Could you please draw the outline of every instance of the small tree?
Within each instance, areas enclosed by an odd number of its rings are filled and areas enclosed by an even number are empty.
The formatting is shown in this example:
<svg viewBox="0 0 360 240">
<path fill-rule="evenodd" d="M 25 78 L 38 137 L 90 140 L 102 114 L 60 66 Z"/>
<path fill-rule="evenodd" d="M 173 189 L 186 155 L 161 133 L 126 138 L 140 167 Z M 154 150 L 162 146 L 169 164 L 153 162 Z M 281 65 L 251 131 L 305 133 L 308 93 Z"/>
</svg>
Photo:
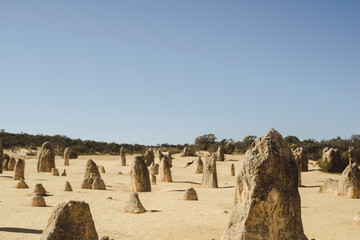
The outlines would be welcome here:
<svg viewBox="0 0 360 240">
<path fill-rule="evenodd" d="M 211 146 L 211 145 L 215 143 L 216 139 L 215 135 L 213 134 L 206 134 L 201 136 L 200 136 L 195 139 L 194 144 L 196 149 L 199 150 L 208 150 Z"/>
</svg>

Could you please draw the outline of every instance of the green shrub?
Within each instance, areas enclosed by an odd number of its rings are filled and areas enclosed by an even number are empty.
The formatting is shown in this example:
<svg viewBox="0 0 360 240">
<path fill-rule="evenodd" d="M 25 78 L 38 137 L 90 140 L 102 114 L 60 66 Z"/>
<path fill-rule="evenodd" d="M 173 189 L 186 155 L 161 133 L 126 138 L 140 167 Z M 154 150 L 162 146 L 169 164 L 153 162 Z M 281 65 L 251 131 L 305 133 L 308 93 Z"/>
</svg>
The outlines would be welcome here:
<svg viewBox="0 0 360 240">
<path fill-rule="evenodd" d="M 321 170 L 327 172 L 331 169 L 332 165 L 333 164 L 329 163 L 326 159 L 318 159 L 316 164 L 320 167 Z"/>
<path fill-rule="evenodd" d="M 72 150 L 70 150 L 69 157 L 70 159 L 74 159 L 78 158 L 78 155 L 76 151 Z"/>
</svg>

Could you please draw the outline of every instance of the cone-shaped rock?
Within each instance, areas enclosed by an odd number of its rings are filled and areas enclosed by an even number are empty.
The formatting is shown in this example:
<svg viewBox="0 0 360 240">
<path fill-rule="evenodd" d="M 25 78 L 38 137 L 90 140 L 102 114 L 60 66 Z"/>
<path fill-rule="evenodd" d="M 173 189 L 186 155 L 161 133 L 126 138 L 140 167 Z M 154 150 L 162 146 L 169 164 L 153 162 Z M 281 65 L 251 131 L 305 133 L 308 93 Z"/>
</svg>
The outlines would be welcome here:
<svg viewBox="0 0 360 240">
<path fill-rule="evenodd" d="M 105 184 L 103 180 L 103 179 L 96 177 L 93 182 L 92 185 L 92 189 L 99 190 L 106 190 Z"/>
<path fill-rule="evenodd" d="M 2 171 L 3 167 L 2 169 L 4 158 L 3 160 L 4 156 L 2 144 L 2 142 L 0 139 L 0 173 L 2 173 Z"/>
<path fill-rule="evenodd" d="M 360 198 L 360 170 L 357 163 L 353 163 L 353 164 L 347 166 L 345 170 L 343 172 L 341 176 L 340 180 L 327 179 L 324 183 L 320 188 L 319 192 L 322 193 L 335 193 L 341 196 L 345 196 L 349 198 Z"/>
<path fill-rule="evenodd" d="M 231 165 L 230 172 L 230 176 L 235 176 L 235 168 L 233 162 Z"/>
<path fill-rule="evenodd" d="M 217 157 L 216 154 L 213 154 L 208 157 L 206 157 L 205 165 L 203 170 L 202 185 L 202 186 L 210 188 L 216 188 L 218 187 L 217 174 L 216 165 L 216 161 Z"/>
<path fill-rule="evenodd" d="M 158 175 L 159 171 L 159 164 L 153 162 L 150 166 L 149 169 L 151 174 Z"/>
<path fill-rule="evenodd" d="M 359 164 L 360 164 L 360 150 L 358 149 L 353 148 L 355 147 L 349 147 L 348 153 L 349 157 L 349 164 L 355 163 L 355 162 Z"/>
<path fill-rule="evenodd" d="M 42 146 L 41 151 L 39 155 L 37 169 L 38 172 L 51 172 L 51 168 L 55 168 L 55 153 L 53 144 L 49 141 L 46 141 Z"/>
<path fill-rule="evenodd" d="M 13 157 L 11 157 L 8 163 L 8 171 L 14 171 L 15 166 L 16 162 L 15 158 Z"/>
<path fill-rule="evenodd" d="M 101 178 L 101 177 L 100 173 L 96 164 L 93 160 L 89 159 L 86 165 L 86 169 L 84 179 L 92 177 L 93 178 L 97 177 Z"/>
<path fill-rule="evenodd" d="M 82 201 L 69 201 L 60 203 L 54 208 L 48 221 L 48 223 L 41 236 L 40 240 L 97 240 L 99 239 L 92 216 L 89 205 Z"/>
<path fill-rule="evenodd" d="M 29 188 L 27 184 L 26 183 L 22 177 L 17 183 L 16 188 Z"/>
<path fill-rule="evenodd" d="M 54 168 L 53 167 L 51 171 L 53 177 L 54 176 L 59 176 L 59 172 L 58 169 Z"/>
<path fill-rule="evenodd" d="M 150 149 L 147 149 L 144 156 L 146 165 L 149 166 L 154 162 L 155 156 L 154 152 L 152 148 L 148 148 Z"/>
<path fill-rule="evenodd" d="M 200 156 L 199 156 L 197 160 L 196 161 L 196 169 L 195 174 L 202 174 L 203 172 L 203 163 Z"/>
<path fill-rule="evenodd" d="M 60 175 L 63 176 L 67 176 L 66 171 L 66 169 L 64 169 L 62 174 Z"/>
<path fill-rule="evenodd" d="M 159 182 L 172 182 L 172 178 L 170 166 L 169 160 L 167 156 L 164 156 L 160 162 L 159 169 Z"/>
<path fill-rule="evenodd" d="M 323 151 L 323 161 L 327 161 L 331 166 L 328 172 L 335 173 L 339 173 L 343 171 L 345 167 L 343 163 L 340 158 L 340 153 L 338 149 L 329 148 L 325 148 Z"/>
<path fill-rule="evenodd" d="M 131 169 L 130 173 L 131 179 L 131 190 L 135 192 L 151 192 L 151 185 L 150 181 L 149 172 L 144 160 L 141 156 L 136 156 L 133 161 L 131 165 Z"/>
<path fill-rule="evenodd" d="M 41 196 L 45 196 L 47 195 L 47 191 L 45 189 L 42 184 L 36 184 L 34 188 L 32 193 L 33 195 L 36 194 L 40 194 Z"/>
<path fill-rule="evenodd" d="M 15 164 L 14 171 L 14 175 L 13 179 L 16 180 L 20 180 L 21 178 L 25 179 L 24 175 L 25 169 L 25 161 L 22 159 L 18 159 Z"/>
<path fill-rule="evenodd" d="M 3 171 L 8 171 L 8 166 L 10 158 L 11 157 L 7 154 L 3 154 L 3 160 L 2 167 Z"/>
<path fill-rule="evenodd" d="M 151 175 L 151 183 L 152 185 L 156 185 L 156 175 L 152 174 Z"/>
<path fill-rule="evenodd" d="M 138 193 L 134 192 L 129 195 L 129 199 L 126 202 L 124 207 L 124 211 L 130 213 L 137 214 L 146 212 L 145 208 L 144 208 L 139 199 Z"/>
<path fill-rule="evenodd" d="M 307 239 L 303 231 L 301 216 L 300 196 L 298 191 L 297 174 L 297 167 L 290 149 L 284 141 L 281 135 L 273 129 L 264 136 L 255 140 L 245 155 L 246 159 L 241 166 L 236 184 L 235 201 L 230 220 L 222 239 L 240 239 L 244 240 L 251 239 L 288 240 L 303 240 Z"/>
<path fill-rule="evenodd" d="M 65 166 L 69 166 L 69 159 L 70 153 L 70 149 L 68 146 L 64 151 L 64 164 Z"/>
<path fill-rule="evenodd" d="M 222 147 L 220 146 L 219 146 L 217 151 L 217 155 L 218 159 L 216 160 L 220 161 L 224 161 L 225 160 L 224 151 Z"/>
<path fill-rule="evenodd" d="M 66 181 L 65 185 L 65 189 L 63 190 L 68 191 L 73 191 L 72 188 L 72 187 L 68 181 Z"/>
<path fill-rule="evenodd" d="M 120 152 L 121 162 L 121 166 L 126 166 L 126 160 L 125 151 L 124 147 L 121 147 Z"/>
<path fill-rule="evenodd" d="M 188 188 L 184 194 L 183 199 L 186 200 L 198 200 L 197 194 L 195 190 L 193 189 L 195 188 L 189 188 L 189 190 Z"/>
<path fill-rule="evenodd" d="M 45 200 L 41 194 L 35 194 L 37 193 L 33 194 L 31 198 L 31 202 L 30 206 L 35 207 L 46 207 L 46 203 Z"/>
<path fill-rule="evenodd" d="M 99 169 L 100 173 L 106 173 L 105 170 L 104 166 L 100 166 Z"/>
</svg>

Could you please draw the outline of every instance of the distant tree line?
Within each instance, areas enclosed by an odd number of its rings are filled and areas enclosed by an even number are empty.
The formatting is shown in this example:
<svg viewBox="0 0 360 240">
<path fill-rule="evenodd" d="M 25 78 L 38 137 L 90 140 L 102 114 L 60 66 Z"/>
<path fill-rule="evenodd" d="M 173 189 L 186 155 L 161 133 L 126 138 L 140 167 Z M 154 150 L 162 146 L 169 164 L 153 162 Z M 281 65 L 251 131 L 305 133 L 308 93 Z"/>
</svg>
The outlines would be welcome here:
<svg viewBox="0 0 360 240">
<path fill-rule="evenodd" d="M 72 139 L 68 137 L 60 135 L 51 136 L 43 135 L 32 135 L 24 133 L 17 134 L 15 133 L 8 133 L 4 131 L 0 131 L 0 139 L 2 140 L 3 148 L 8 149 L 22 148 L 26 148 L 30 150 L 36 150 L 39 146 L 40 148 L 45 141 L 50 141 L 54 144 L 56 153 L 58 155 L 62 155 L 66 147 L 70 147 L 71 149 L 70 157 L 74 157 L 74 153 L 82 155 L 103 154 L 119 154 L 120 148 L 123 147 L 126 149 L 126 152 L 131 154 L 138 153 L 143 153 L 148 146 L 136 144 L 122 144 L 101 142 L 86 140 L 76 139 Z"/>
<path fill-rule="evenodd" d="M 54 145 L 56 150 L 56 154 L 61 155 L 67 146 L 72 149 L 72 154 L 88 155 L 97 154 L 105 154 L 118 155 L 121 147 L 126 148 L 126 153 L 133 154 L 144 154 L 148 147 L 159 148 L 163 151 L 170 151 L 173 153 L 180 153 L 185 146 L 191 151 L 196 151 L 203 150 L 211 152 L 215 152 L 220 145 L 223 148 L 226 154 L 241 153 L 245 153 L 250 147 L 252 143 L 257 137 L 253 135 L 247 136 L 241 141 L 235 141 L 232 139 L 223 139 L 218 142 L 215 135 L 210 133 L 200 136 L 195 139 L 194 144 L 179 144 L 175 145 L 166 143 L 153 146 L 149 146 L 137 144 L 122 144 L 92 141 L 88 140 L 74 139 L 60 135 L 50 136 L 38 134 L 39 135 L 32 135 L 24 133 L 8 133 L 1 129 L 0 135 L 4 149 L 27 148 L 31 150 L 35 150 L 39 147 L 46 141 L 51 141 Z M 322 150 L 326 147 L 339 149 L 341 158 L 344 162 L 348 163 L 348 148 L 352 146 L 360 149 L 360 135 L 353 134 L 349 139 L 343 139 L 339 137 L 332 139 L 318 141 L 314 139 L 308 139 L 301 141 L 295 136 L 288 136 L 284 138 L 290 148 L 303 147 L 306 151 L 310 160 L 317 160 L 322 157 Z"/>
</svg>

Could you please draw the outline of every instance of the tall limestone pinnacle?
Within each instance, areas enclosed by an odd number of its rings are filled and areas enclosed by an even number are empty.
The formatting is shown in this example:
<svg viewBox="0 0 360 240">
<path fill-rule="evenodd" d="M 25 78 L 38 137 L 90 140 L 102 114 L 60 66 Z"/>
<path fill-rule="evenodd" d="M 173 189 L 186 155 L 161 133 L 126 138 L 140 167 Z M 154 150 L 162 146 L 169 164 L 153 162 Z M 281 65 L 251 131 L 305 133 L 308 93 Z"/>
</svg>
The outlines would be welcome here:
<svg viewBox="0 0 360 240">
<path fill-rule="evenodd" d="M 251 148 L 246 152 L 246 159 L 240 168 L 236 183 L 235 201 L 230 220 L 222 238 L 223 240 L 231 239 L 284 240 L 288 239 L 297 240 L 304 240 L 308 238 L 304 235 L 302 224 L 300 197 L 298 190 L 298 170 L 291 151 L 279 133 L 276 130 L 272 129 L 260 138 L 256 139 L 252 144 Z"/>
</svg>

